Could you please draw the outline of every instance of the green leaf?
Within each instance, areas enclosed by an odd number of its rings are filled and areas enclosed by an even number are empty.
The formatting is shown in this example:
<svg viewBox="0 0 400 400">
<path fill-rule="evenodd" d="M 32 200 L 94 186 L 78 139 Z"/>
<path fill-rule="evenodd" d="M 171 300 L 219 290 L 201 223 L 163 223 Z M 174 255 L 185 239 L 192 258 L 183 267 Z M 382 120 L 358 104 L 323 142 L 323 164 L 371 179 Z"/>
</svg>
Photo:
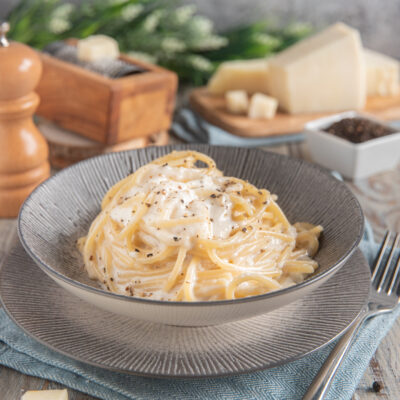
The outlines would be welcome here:
<svg viewBox="0 0 400 400">
<path fill-rule="evenodd" d="M 105 34 L 113 37 L 118 41 L 121 51 L 147 54 L 163 66 L 176 72 L 182 82 L 189 82 L 196 85 L 204 84 L 220 63 L 226 60 L 258 58 L 265 57 L 283 49 L 301 39 L 311 32 L 311 26 L 294 22 L 281 29 L 274 28 L 268 19 L 235 28 L 222 34 L 216 34 L 212 24 L 208 19 L 195 13 L 195 6 L 182 5 L 181 0 L 101 0 L 83 1 L 76 6 L 68 17 L 67 24 L 69 28 L 59 33 L 53 33 L 50 29 L 49 16 L 62 4 L 61 0 L 21 0 L 10 13 L 7 18 L 11 26 L 9 37 L 40 49 L 51 42 L 72 37 L 82 38 L 95 34 Z M 130 5 L 140 5 L 141 9 L 133 19 L 125 18 L 124 12 Z"/>
</svg>

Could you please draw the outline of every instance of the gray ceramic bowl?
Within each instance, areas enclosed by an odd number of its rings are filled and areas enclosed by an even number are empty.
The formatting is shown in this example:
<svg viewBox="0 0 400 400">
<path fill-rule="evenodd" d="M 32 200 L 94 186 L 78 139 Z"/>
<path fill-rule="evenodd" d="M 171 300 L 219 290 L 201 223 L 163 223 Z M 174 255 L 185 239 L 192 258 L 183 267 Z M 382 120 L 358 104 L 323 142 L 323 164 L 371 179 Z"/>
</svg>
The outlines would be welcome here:
<svg viewBox="0 0 400 400">
<path fill-rule="evenodd" d="M 227 147 L 214 147 L 206 145 L 181 145 L 150 148 L 104 155 L 81 162 L 60 172 L 40 185 L 28 198 L 20 211 L 18 227 L 20 239 L 26 250 L 41 269 L 65 289 L 85 300 L 103 309 L 140 319 L 174 325 L 193 326 L 211 325 L 243 319 L 271 311 L 305 296 L 335 273 L 356 248 L 362 236 L 364 219 L 359 203 L 346 185 L 321 168 L 303 161 L 259 150 Z M 304 221 L 322 225 L 324 229 L 321 241 L 321 246 L 316 258 L 320 266 L 315 274 L 302 283 L 285 289 L 257 296 L 234 300 L 190 303 L 186 302 L 167 302 L 123 296 L 104 291 L 88 278 L 83 268 L 82 258 L 76 247 L 76 239 L 86 233 L 92 221 L 99 211 L 101 200 L 109 187 L 151 160 L 170 152 L 175 149 L 191 149 L 203 152 L 215 159 L 219 168 L 228 176 L 236 176 L 247 180 L 259 187 L 266 188 L 279 196 L 278 202 L 291 222 Z"/>
</svg>

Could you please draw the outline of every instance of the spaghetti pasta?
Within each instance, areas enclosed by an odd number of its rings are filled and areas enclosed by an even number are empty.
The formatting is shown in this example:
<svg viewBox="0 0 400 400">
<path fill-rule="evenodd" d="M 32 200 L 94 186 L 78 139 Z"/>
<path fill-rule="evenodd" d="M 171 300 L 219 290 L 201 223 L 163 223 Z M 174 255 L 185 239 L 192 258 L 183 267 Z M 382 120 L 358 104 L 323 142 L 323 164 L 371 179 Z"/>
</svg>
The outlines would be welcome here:
<svg viewBox="0 0 400 400">
<path fill-rule="evenodd" d="M 87 235 L 78 241 L 86 269 L 90 278 L 98 280 L 104 289 L 120 294 L 169 301 L 202 301 L 232 299 L 262 294 L 301 282 L 319 266 L 312 258 L 318 250 L 319 236 L 323 227 L 306 223 L 298 223 L 291 225 L 277 203 L 277 197 L 264 189 L 260 189 L 241 179 L 223 176 L 212 159 L 205 155 L 194 151 L 177 151 L 155 160 L 139 169 L 113 186 L 104 197 L 101 211 L 91 225 Z"/>
</svg>

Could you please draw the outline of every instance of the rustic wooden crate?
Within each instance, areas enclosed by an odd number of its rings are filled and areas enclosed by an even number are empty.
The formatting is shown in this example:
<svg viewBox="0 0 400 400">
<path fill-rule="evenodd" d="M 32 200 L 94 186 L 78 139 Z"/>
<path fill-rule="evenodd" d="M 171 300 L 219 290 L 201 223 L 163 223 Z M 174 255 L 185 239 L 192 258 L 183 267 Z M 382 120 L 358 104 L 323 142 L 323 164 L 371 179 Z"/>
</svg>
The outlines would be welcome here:
<svg viewBox="0 0 400 400">
<path fill-rule="evenodd" d="M 144 68 L 145 72 L 114 79 L 108 78 L 96 73 L 46 54 L 41 54 L 43 65 L 43 71 L 42 78 L 36 90 L 41 99 L 37 114 L 55 122 L 62 127 L 104 144 L 114 144 L 139 137 L 148 136 L 166 130 L 170 127 L 175 101 L 178 80 L 176 74 L 163 68 L 121 55 L 120 59 Z"/>
</svg>

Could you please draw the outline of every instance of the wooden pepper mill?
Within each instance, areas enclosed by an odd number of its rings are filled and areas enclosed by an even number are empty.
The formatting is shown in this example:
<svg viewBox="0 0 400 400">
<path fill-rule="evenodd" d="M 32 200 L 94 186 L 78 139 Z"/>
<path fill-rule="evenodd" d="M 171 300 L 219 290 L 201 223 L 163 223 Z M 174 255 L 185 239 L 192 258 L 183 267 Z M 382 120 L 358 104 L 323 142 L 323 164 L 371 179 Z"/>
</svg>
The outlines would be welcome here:
<svg viewBox="0 0 400 400">
<path fill-rule="evenodd" d="M 8 23 L 4 22 L 0 24 L 0 218 L 16 217 L 23 202 L 32 190 L 41 182 L 49 177 L 48 148 L 47 143 L 33 123 L 32 116 L 39 103 L 39 96 L 33 91 L 39 81 L 42 71 L 41 61 L 36 52 L 29 47 L 17 42 L 9 42 L 6 37 L 9 27 Z"/>
</svg>

